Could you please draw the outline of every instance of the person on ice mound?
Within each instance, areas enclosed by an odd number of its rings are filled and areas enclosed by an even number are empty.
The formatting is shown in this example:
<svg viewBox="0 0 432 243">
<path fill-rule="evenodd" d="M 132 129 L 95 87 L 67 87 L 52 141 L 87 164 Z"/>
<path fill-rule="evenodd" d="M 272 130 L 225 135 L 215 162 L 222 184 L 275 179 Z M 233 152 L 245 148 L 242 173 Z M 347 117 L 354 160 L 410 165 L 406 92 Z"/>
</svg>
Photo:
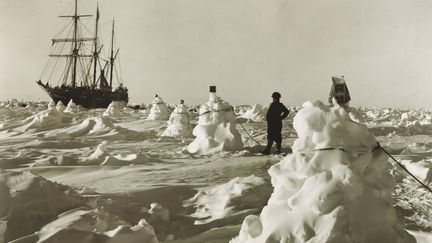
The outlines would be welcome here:
<svg viewBox="0 0 432 243">
<path fill-rule="evenodd" d="M 264 154 L 269 155 L 274 141 L 276 142 L 277 150 L 278 155 L 282 152 L 281 148 L 282 144 L 282 138 L 281 134 L 282 128 L 282 120 L 288 116 L 289 112 L 287 108 L 280 102 L 281 94 L 275 91 L 272 95 L 273 101 L 270 106 L 267 112 L 266 117 L 268 127 L 267 132 L 267 144 L 266 148 L 261 152 Z"/>
<path fill-rule="evenodd" d="M 343 74 L 342 76 L 333 76 L 332 79 L 333 84 L 332 85 L 329 96 L 328 101 L 332 106 L 338 104 L 336 105 L 344 106 L 348 106 L 349 102 L 351 99 L 348 88 L 345 82 Z"/>
<path fill-rule="evenodd" d="M 155 97 L 153 101 L 152 100 L 152 105 L 151 107 L 149 117 L 148 115 L 147 120 L 168 120 L 170 114 L 168 110 L 168 108 L 166 104 L 161 97 L 160 97 L 156 94 L 155 93 Z"/>
<path fill-rule="evenodd" d="M 192 130 L 190 126 L 188 110 L 188 107 L 184 104 L 184 100 L 180 100 L 180 102 L 175 108 L 173 112 L 172 112 L 168 121 L 168 125 L 164 132 L 163 132 L 162 136 L 171 137 L 177 137 L 175 136 L 184 137 L 191 137 L 192 135 Z"/>
<path fill-rule="evenodd" d="M 263 209 L 260 216 L 250 215 L 245 218 L 238 236 L 230 242 L 234 243 L 280 243 L 284 242 L 307 243 L 410 243 L 417 242 L 398 223 L 391 195 L 395 182 L 389 172 L 391 168 L 386 154 L 379 147 L 374 137 L 365 126 L 351 119 L 356 111 L 336 104 L 332 107 L 326 106 L 320 101 L 303 103 L 303 107 L 295 116 L 293 125 L 299 137 L 293 144 L 293 152 L 268 170 L 274 190 L 267 204 Z"/>
<path fill-rule="evenodd" d="M 193 134 L 196 138 L 192 143 L 187 146 L 187 151 L 192 154 L 209 154 L 224 151 L 237 151 L 243 149 L 243 144 L 241 136 L 236 127 L 237 121 L 232 107 L 229 103 L 224 101 L 219 97 L 216 96 L 216 86 L 210 86 L 210 95 L 209 102 L 201 106 L 199 110 L 199 117 L 197 126 L 193 130 Z"/>
</svg>

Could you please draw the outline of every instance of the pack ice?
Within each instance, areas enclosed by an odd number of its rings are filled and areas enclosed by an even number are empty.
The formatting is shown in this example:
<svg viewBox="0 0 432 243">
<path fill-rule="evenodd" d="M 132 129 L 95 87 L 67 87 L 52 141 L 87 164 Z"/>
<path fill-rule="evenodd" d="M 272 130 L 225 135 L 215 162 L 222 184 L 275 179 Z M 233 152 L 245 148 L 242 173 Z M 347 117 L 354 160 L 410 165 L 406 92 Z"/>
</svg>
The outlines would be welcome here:
<svg viewBox="0 0 432 243">
<path fill-rule="evenodd" d="M 259 104 L 255 104 L 253 107 L 245 111 L 240 117 L 245 119 L 248 121 L 258 122 L 262 122 L 266 120 L 265 119 L 268 107 L 261 107 L 263 106 Z"/>
</svg>

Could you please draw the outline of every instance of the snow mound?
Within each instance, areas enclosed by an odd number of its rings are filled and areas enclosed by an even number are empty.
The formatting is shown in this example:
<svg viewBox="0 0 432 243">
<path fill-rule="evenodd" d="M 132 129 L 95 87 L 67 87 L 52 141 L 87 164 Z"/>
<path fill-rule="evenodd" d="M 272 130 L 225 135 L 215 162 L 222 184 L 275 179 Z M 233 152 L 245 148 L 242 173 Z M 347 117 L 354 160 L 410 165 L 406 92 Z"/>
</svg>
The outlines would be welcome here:
<svg viewBox="0 0 432 243">
<path fill-rule="evenodd" d="M 65 109 L 64 110 L 65 113 L 75 113 L 79 111 L 79 109 L 77 105 L 76 105 L 72 99 L 68 102 L 68 103 Z"/>
<path fill-rule="evenodd" d="M 109 213 L 98 209 L 89 210 L 82 208 L 78 208 L 59 215 L 58 219 L 46 225 L 38 232 L 25 238 L 22 238 L 22 242 L 46 243 L 51 242 L 76 243 L 76 242 L 85 243 L 91 243 L 96 242 L 105 243 L 137 242 L 159 243 L 152 227 L 144 219 L 140 220 L 138 224 L 134 226 L 130 225 L 115 215 Z M 33 236 L 33 241 L 27 240 Z"/>
<path fill-rule="evenodd" d="M 178 104 L 175 108 L 173 112 L 171 114 L 169 119 L 167 123 L 168 125 L 167 127 L 162 134 L 162 136 L 171 137 L 191 137 L 192 135 L 192 128 L 190 127 L 188 109 L 186 105 L 182 104 Z"/>
<path fill-rule="evenodd" d="M 124 242 L 133 243 L 139 243 L 143 242 L 150 243 L 159 243 L 159 242 L 152 226 L 147 223 L 145 219 L 141 219 L 137 225 L 131 227 L 127 225 L 123 226 L 119 226 L 115 229 L 104 234 L 108 236 L 112 239 L 109 239 L 108 243 L 120 243 Z"/>
<path fill-rule="evenodd" d="M 248 177 L 237 177 L 224 184 L 201 189 L 198 192 L 194 197 L 185 201 L 183 206 L 193 206 L 196 210 L 191 216 L 199 219 L 194 224 L 204 224 L 219 219 L 223 218 L 230 214 L 235 209 L 243 209 L 249 207 L 258 207 L 261 203 L 263 207 L 265 203 L 259 199 L 263 197 L 263 193 L 257 193 L 256 188 L 265 184 L 264 180 L 263 178 L 252 175 Z M 248 200 L 241 200 L 246 198 Z M 246 202 L 249 205 L 245 205 Z"/>
<path fill-rule="evenodd" d="M 350 117 L 356 117 L 351 108 L 336 107 L 330 108 L 319 101 L 305 103 L 294 119 L 294 127 L 300 137 L 293 144 L 293 153 L 284 158 L 281 162 L 273 166 L 269 170 L 274 191 L 267 204 L 263 209 L 260 216 L 251 216 L 245 219 L 238 237 L 231 241 L 236 243 L 245 242 L 296 242 L 300 243 L 353 242 L 373 243 L 386 242 L 402 243 L 415 242 L 414 238 L 401 228 L 398 222 L 391 195 L 395 182 L 389 172 L 391 167 L 384 152 L 379 149 L 375 149 L 377 144 L 373 136 L 365 126 L 353 121 Z"/>
<path fill-rule="evenodd" d="M 55 137 L 58 139 L 69 139 L 78 137 L 90 134 L 90 131 L 94 131 L 93 129 L 95 126 L 98 120 L 103 120 L 103 118 L 100 119 L 96 118 L 87 118 L 80 123 L 81 124 L 76 125 L 57 131 L 47 132 L 45 136 L 48 137 Z M 99 123 L 103 123 L 103 121 L 99 121 Z M 109 124 L 111 123 L 104 121 Z"/>
<path fill-rule="evenodd" d="M 50 101 L 47 106 L 48 106 L 48 110 L 52 110 L 56 109 L 56 102 L 55 104 L 54 100 L 50 100 Z"/>
<path fill-rule="evenodd" d="M 169 210 L 161 205 L 160 203 L 151 203 L 148 212 L 151 216 L 150 219 L 152 222 L 156 222 L 167 223 L 170 221 L 170 217 Z"/>
<path fill-rule="evenodd" d="M 71 139 L 84 136 L 89 137 L 108 139 L 143 139 L 152 138 L 156 136 L 156 131 L 149 130 L 147 131 L 138 132 L 127 129 L 120 126 L 114 125 L 114 121 L 109 117 L 103 116 L 98 117 L 90 117 L 83 120 L 80 124 L 69 127 L 63 129 L 50 131 L 45 134 L 45 137 L 50 138 L 55 138 L 60 140 L 65 139 Z"/>
<path fill-rule="evenodd" d="M 265 121 L 267 110 L 267 108 L 263 108 L 262 105 L 258 104 L 255 104 L 252 108 L 245 111 L 240 117 L 241 118 L 255 122 L 261 122 Z"/>
<path fill-rule="evenodd" d="M 0 225 L 7 223 L 7 227 L 2 229 L 4 233 L 3 237 L 8 241 L 33 233 L 38 230 L 44 225 L 54 219 L 60 213 L 70 209 L 84 205 L 83 199 L 74 191 L 67 187 L 47 180 L 42 177 L 26 172 L 0 172 L 0 196 L 1 200 L 0 207 Z"/>
<path fill-rule="evenodd" d="M 95 124 L 91 130 L 88 132 L 91 134 L 106 133 L 104 132 L 109 131 L 113 129 L 114 127 L 113 122 L 115 122 L 111 119 L 110 118 L 101 116 L 102 117 L 96 117 L 94 118 Z"/>
<path fill-rule="evenodd" d="M 22 122 L 22 124 L 26 124 L 20 128 L 25 131 L 27 131 L 30 129 L 35 129 L 39 131 L 42 130 L 48 130 L 60 127 L 63 123 L 63 112 L 61 112 L 57 111 L 56 106 L 50 103 L 52 105 L 49 105 L 47 110 L 42 111 L 34 115 L 29 117 Z"/>
<path fill-rule="evenodd" d="M 413 235 L 416 238 L 417 242 L 418 243 L 428 243 L 432 242 L 432 234 L 431 232 L 427 233 L 429 232 L 413 231 L 410 230 L 409 233 Z"/>
<path fill-rule="evenodd" d="M 157 161 L 144 154 L 129 154 L 125 156 L 120 154 L 114 155 L 109 152 L 107 148 L 108 142 L 104 141 L 99 144 L 94 152 L 88 156 L 81 159 L 79 163 L 85 165 L 96 165 L 101 164 L 99 165 L 121 166 L 135 164 L 140 164 Z"/>
<path fill-rule="evenodd" d="M 208 103 L 202 105 L 199 111 L 199 116 L 198 123 L 193 130 L 193 134 L 196 138 L 187 148 L 187 152 L 194 154 L 209 154 L 224 151 L 237 151 L 243 149 L 243 144 L 241 136 L 236 128 L 237 122 L 234 111 L 229 103 L 224 101 L 218 97 L 210 99 Z"/>
<path fill-rule="evenodd" d="M 105 111 L 102 116 L 106 116 L 111 117 L 119 116 L 121 111 L 122 110 L 124 106 L 124 102 L 120 101 L 112 101 Z"/>
<path fill-rule="evenodd" d="M 100 164 L 102 165 L 119 166 L 130 165 L 141 164 L 145 164 L 151 162 L 156 162 L 160 161 L 160 160 L 152 158 L 150 156 L 143 154 L 136 154 L 120 155 L 122 154 L 112 155 L 110 154 L 109 156 L 105 157 L 105 160 Z"/>
<path fill-rule="evenodd" d="M 94 152 L 88 156 L 83 158 L 80 162 L 80 164 L 99 164 L 103 162 L 106 158 L 107 157 L 109 157 L 109 154 L 106 147 L 108 144 L 108 142 L 107 141 L 103 141 L 103 142 L 99 144 Z"/>
<path fill-rule="evenodd" d="M 251 108 L 248 106 L 247 107 L 243 106 L 234 105 L 233 108 L 236 114 L 245 115 L 243 114 L 247 113 L 245 112 Z"/>
<path fill-rule="evenodd" d="M 56 110 L 60 112 L 63 112 L 65 109 L 66 108 L 62 101 L 58 101 L 57 105 L 56 106 Z"/>
<path fill-rule="evenodd" d="M 150 114 L 148 115 L 147 120 L 168 120 L 170 113 L 168 108 L 166 104 L 161 97 L 157 96 L 153 99 L 152 106 L 150 110 Z"/>
<path fill-rule="evenodd" d="M 403 160 L 400 161 L 405 167 L 410 172 L 419 179 L 424 181 L 423 182 L 426 184 L 432 184 L 432 164 L 431 160 L 423 159 L 419 161 Z"/>
</svg>

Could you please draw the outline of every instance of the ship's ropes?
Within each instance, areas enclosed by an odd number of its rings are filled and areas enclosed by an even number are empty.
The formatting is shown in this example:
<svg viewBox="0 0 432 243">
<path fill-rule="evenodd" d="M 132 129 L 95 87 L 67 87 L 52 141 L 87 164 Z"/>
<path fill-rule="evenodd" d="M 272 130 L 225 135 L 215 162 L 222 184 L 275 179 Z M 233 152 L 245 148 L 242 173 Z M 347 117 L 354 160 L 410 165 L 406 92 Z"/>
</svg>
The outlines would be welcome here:
<svg viewBox="0 0 432 243">
<path fill-rule="evenodd" d="M 66 45 L 66 42 L 62 42 L 64 43 L 61 43 L 59 48 L 55 48 L 59 45 L 54 45 L 54 46 L 51 50 L 50 55 L 55 53 L 56 52 L 61 53 L 63 53 L 62 52 Z M 51 72 L 49 76 L 47 81 L 51 80 L 51 78 L 53 74 L 60 59 L 61 58 L 55 58 L 55 62 Z M 71 34 L 72 30 L 72 28 L 71 27 L 67 35 L 68 37 Z M 57 86 L 60 83 L 61 79 L 58 79 Z M 63 76 L 66 71 L 65 69 L 64 72 L 62 74 Z M 58 35 L 60 35 L 61 31 Z M 56 51 L 54 52 L 52 51 Z M 68 64 L 67 66 L 69 66 Z M 72 21 L 71 22 L 72 24 Z"/>
<path fill-rule="evenodd" d="M 250 135 L 252 134 L 248 134 L 250 133 L 245 129 L 243 125 L 240 121 L 239 117 L 237 115 L 234 110 L 234 107 L 232 107 L 232 111 L 234 114 L 238 123 L 239 123 L 241 127 L 248 136 L 260 147 L 261 147 L 263 146 Z"/>
<path fill-rule="evenodd" d="M 39 78 L 41 80 L 42 78 L 46 73 L 50 64 L 51 64 L 53 59 L 49 58 L 48 62 L 45 65 Z M 69 23 L 62 29 L 60 31 L 54 38 L 56 38 L 62 34 L 71 24 L 72 26 L 73 21 L 69 21 Z M 70 30 L 68 34 L 69 36 L 70 32 Z"/>
<path fill-rule="evenodd" d="M 414 179 L 420 185 L 424 188 L 431 193 L 432 193 L 432 189 L 425 184 L 419 179 L 415 176 L 404 166 L 398 161 L 386 150 L 378 143 L 377 142 L 377 146 L 372 149 L 371 151 L 376 151 L 374 150 L 380 149 L 385 153 L 398 165 Z M 239 119 L 237 115 L 235 113 L 233 108 L 232 110 L 238 122 L 247 135 L 258 145 L 261 146 L 246 130 L 243 126 Z M 321 148 L 323 149 L 319 149 L 313 150 L 313 152 L 325 150 L 340 150 L 344 152 L 348 152 L 342 148 Z M 198 115 L 200 115 L 200 116 L 210 112 L 220 112 L 211 110 Z M 364 152 L 366 151 L 361 151 Z"/>
<path fill-rule="evenodd" d="M 432 189 L 422 182 L 415 176 L 403 165 L 398 161 L 386 150 L 382 147 L 381 147 L 379 143 L 378 144 L 379 148 L 385 153 L 396 163 L 405 171 L 416 181 L 424 188 L 428 190 L 431 194 L 432 193 Z"/>
</svg>

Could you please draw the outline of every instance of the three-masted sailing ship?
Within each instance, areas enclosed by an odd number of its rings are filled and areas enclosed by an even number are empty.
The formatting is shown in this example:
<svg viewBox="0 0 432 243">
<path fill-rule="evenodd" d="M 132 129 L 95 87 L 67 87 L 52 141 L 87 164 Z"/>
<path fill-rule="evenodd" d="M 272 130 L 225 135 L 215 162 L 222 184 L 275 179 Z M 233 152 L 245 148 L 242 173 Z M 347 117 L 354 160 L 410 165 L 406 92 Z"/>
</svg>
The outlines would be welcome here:
<svg viewBox="0 0 432 243">
<path fill-rule="evenodd" d="M 87 108 L 105 108 L 113 101 L 125 102 L 124 105 L 128 102 L 128 90 L 123 84 L 120 77 L 121 71 L 120 67 L 117 63 L 119 49 L 114 50 L 114 19 L 112 23 L 111 39 L 109 57 L 104 59 L 101 54 L 103 48 L 103 44 L 99 43 L 98 33 L 99 23 L 99 6 L 96 10 L 94 34 L 84 24 L 82 18 L 92 17 L 94 15 L 79 15 L 78 12 L 77 0 L 75 0 L 74 11 L 74 15 L 61 15 L 60 18 L 70 18 L 71 20 L 67 26 L 52 40 L 52 48 L 49 56 L 50 58 L 42 73 L 41 77 L 36 83 L 56 102 L 61 101 L 66 105 L 71 99 L 77 104 Z M 113 91 L 113 82 L 114 74 L 118 85 Z M 47 79 L 42 81 L 42 75 L 48 75 Z M 68 33 L 63 37 L 64 33 Z"/>
</svg>

